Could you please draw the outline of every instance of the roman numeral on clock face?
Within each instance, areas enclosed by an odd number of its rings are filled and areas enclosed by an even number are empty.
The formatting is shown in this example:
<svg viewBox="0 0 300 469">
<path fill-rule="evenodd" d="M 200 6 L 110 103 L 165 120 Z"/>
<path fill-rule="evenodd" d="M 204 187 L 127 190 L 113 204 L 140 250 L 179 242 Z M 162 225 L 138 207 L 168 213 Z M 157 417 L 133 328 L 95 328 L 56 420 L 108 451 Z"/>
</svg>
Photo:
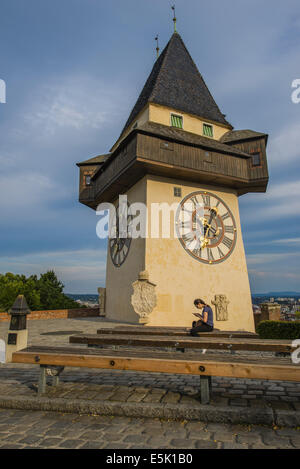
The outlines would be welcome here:
<svg viewBox="0 0 300 469">
<path fill-rule="evenodd" d="M 191 243 L 194 239 L 194 234 L 193 232 L 189 232 L 189 233 L 183 235 L 182 238 L 185 243 Z"/>
<path fill-rule="evenodd" d="M 234 226 L 225 226 L 225 233 L 228 233 L 233 234 L 234 232 Z"/>
<path fill-rule="evenodd" d="M 233 240 L 225 236 L 224 237 L 224 238 L 222 242 L 228 249 L 231 249 L 233 242 Z"/>
<path fill-rule="evenodd" d="M 211 249 L 209 247 L 207 250 L 208 261 L 214 261 L 214 257 Z"/>
<path fill-rule="evenodd" d="M 218 251 L 219 255 L 220 258 L 224 258 L 226 256 L 224 254 L 220 248 L 221 247 L 218 247 Z"/>
<path fill-rule="evenodd" d="M 190 199 L 195 206 L 197 207 L 199 204 L 199 202 L 196 196 L 195 196 Z"/>
<path fill-rule="evenodd" d="M 202 196 L 203 202 L 206 207 L 210 207 L 210 195 L 204 194 L 202 194 Z"/>
<path fill-rule="evenodd" d="M 182 228 L 186 228 L 186 229 L 191 227 L 191 221 L 189 220 L 187 221 L 183 221 L 179 223 L 179 226 Z"/>
<path fill-rule="evenodd" d="M 223 221 L 229 218 L 230 218 L 230 214 L 228 212 L 223 215 L 221 217 Z"/>
</svg>

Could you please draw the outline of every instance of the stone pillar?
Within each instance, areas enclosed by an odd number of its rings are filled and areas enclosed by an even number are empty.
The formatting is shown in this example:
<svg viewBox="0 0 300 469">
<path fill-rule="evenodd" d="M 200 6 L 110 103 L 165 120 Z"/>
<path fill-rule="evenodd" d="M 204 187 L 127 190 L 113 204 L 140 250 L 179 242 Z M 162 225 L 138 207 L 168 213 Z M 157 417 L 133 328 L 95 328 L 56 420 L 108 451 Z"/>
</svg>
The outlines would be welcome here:
<svg viewBox="0 0 300 469">
<path fill-rule="evenodd" d="M 28 334 L 27 323 L 27 316 L 30 312 L 24 295 L 19 295 L 16 299 L 10 311 L 8 312 L 11 316 L 10 324 L 8 334 L 6 352 L 6 362 L 12 362 L 12 354 L 17 351 L 21 350 L 27 347 Z"/>
</svg>

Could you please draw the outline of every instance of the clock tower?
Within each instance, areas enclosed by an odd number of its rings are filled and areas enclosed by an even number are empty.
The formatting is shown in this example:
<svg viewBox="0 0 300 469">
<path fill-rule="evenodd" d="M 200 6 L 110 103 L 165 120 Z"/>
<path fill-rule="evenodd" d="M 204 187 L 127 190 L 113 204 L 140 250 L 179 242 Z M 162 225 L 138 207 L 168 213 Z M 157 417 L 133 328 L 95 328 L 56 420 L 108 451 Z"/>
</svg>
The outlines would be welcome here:
<svg viewBox="0 0 300 469">
<path fill-rule="evenodd" d="M 150 316 L 148 325 L 171 326 L 190 326 L 193 319 L 193 300 L 200 297 L 213 307 L 215 327 L 222 330 L 241 330 L 254 331 L 254 326 L 251 296 L 239 214 L 239 196 L 252 192 L 265 192 L 268 184 L 266 149 L 268 135 L 250 130 L 235 130 L 220 110 L 179 35 L 176 31 L 157 60 L 119 137 L 109 153 L 95 157 L 78 164 L 80 171 L 80 202 L 95 210 L 101 202 L 109 202 L 118 207 L 120 195 L 126 195 L 129 206 L 134 203 L 143 203 L 147 208 L 147 236 L 138 238 L 121 238 L 117 232 L 114 238 L 108 240 L 106 283 L 106 315 L 108 319 L 138 324 L 138 316 L 131 305 L 132 285 L 141 271 L 148 270 L 150 281 L 156 284 L 157 304 Z M 162 226 L 166 221 L 166 207 L 178 207 L 167 214 L 170 232 L 166 237 Z M 128 215 L 128 225 L 134 217 Z M 153 207 L 163 210 L 154 212 Z"/>
</svg>

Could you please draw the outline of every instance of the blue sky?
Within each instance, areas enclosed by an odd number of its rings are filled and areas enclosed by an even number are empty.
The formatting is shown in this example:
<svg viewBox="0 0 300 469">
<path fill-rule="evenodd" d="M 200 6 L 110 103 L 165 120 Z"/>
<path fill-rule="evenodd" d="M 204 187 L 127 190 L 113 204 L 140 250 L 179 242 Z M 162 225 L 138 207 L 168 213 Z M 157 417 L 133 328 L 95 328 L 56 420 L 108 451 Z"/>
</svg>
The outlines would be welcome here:
<svg viewBox="0 0 300 469">
<path fill-rule="evenodd" d="M 0 104 L 0 271 L 37 275 L 53 267 L 70 293 L 95 293 L 105 280 L 106 244 L 96 237 L 95 228 L 97 220 L 94 212 L 78 203 L 78 169 L 74 163 L 107 151 L 118 136 L 155 60 L 155 35 L 159 34 L 162 49 L 172 33 L 172 14 L 169 0 L 51 0 L 2 0 L 0 23 L 0 79 L 6 80 L 7 104 Z M 240 198 L 241 219 L 252 292 L 300 290 L 300 202 L 300 104 L 293 104 L 291 82 L 300 77 L 299 59 L 300 41 L 300 4 L 298 0 L 275 1 L 271 0 L 214 0 L 210 2 L 195 0 L 177 0 L 178 30 L 222 111 L 236 128 L 248 128 L 270 134 L 268 152 L 270 182 L 267 194 L 249 194 Z"/>
</svg>

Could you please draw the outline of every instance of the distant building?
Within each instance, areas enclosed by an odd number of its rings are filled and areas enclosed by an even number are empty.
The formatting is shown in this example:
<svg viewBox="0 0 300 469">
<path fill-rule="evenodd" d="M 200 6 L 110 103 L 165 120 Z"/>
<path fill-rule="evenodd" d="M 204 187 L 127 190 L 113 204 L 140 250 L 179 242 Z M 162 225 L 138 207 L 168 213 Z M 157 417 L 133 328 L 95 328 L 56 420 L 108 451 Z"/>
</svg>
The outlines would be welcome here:
<svg viewBox="0 0 300 469">
<path fill-rule="evenodd" d="M 253 313 L 256 314 L 261 314 L 261 310 L 259 306 L 258 305 L 254 305 L 253 303 L 252 307 L 253 309 Z"/>
</svg>

